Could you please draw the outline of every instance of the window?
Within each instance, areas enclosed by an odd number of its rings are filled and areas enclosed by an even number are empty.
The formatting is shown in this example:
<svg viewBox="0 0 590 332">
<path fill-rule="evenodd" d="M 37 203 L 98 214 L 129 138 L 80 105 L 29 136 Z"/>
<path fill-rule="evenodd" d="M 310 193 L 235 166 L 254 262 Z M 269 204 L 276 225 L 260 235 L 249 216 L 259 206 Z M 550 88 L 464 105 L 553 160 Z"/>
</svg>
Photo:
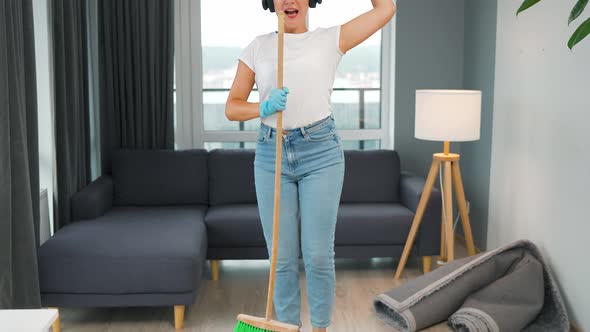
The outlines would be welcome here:
<svg viewBox="0 0 590 332">
<path fill-rule="evenodd" d="M 184 108 L 179 102 L 177 112 L 188 114 L 193 111 L 191 134 L 180 135 L 192 138 L 192 147 L 217 148 L 255 148 L 256 131 L 260 124 L 260 118 L 242 122 L 228 121 L 224 114 L 225 104 L 237 69 L 239 53 L 257 36 L 276 30 L 277 19 L 275 14 L 263 10 L 259 2 L 240 1 L 232 2 L 232 10 L 227 10 L 227 3 L 211 0 L 202 0 L 196 16 L 184 14 L 184 7 L 178 6 L 177 15 L 185 15 L 194 21 L 194 17 L 200 17 L 199 36 L 186 39 L 182 36 L 182 28 L 189 29 L 192 23 L 177 23 L 177 41 L 183 41 L 175 48 L 191 48 L 186 59 L 199 59 L 202 72 L 202 81 L 193 84 L 189 90 L 199 95 L 199 100 Z M 343 56 L 336 78 L 332 98 L 333 111 L 345 149 L 375 149 L 384 148 L 383 140 L 391 137 L 389 119 L 389 94 L 381 91 L 390 91 L 388 67 L 384 69 L 391 45 L 388 32 L 379 31 L 370 38 Z M 342 24 L 372 8 L 371 3 L 354 0 L 325 1 L 308 13 L 309 28 L 326 27 Z M 183 75 L 196 77 L 195 70 L 179 64 L 177 59 L 177 87 Z M 255 89 L 248 98 L 250 102 L 260 101 Z M 188 39 L 199 45 L 186 45 Z M 187 0 L 176 0 L 182 4 Z"/>
<path fill-rule="evenodd" d="M 275 17 L 269 13 L 265 15 L 259 2 L 241 1 L 232 2 L 232 9 L 227 11 L 227 4 L 216 0 L 201 0 L 202 38 L 203 90 L 203 112 L 205 139 L 204 145 L 206 149 L 219 148 L 252 148 L 256 145 L 245 142 L 239 142 L 239 136 L 235 136 L 230 132 L 256 131 L 260 124 L 260 119 L 253 119 L 249 121 L 241 122 L 230 121 L 224 116 L 225 105 L 237 68 L 238 62 L 237 58 L 243 50 L 256 36 L 270 32 L 276 23 Z M 207 133 L 211 131 L 227 131 L 226 137 L 235 142 L 213 142 L 214 138 L 208 139 Z M 249 102 L 259 102 L 259 97 L 257 91 L 253 91 L 249 98 Z M 238 28 L 229 28 L 228 22 L 234 22 L 233 26 Z"/>
</svg>

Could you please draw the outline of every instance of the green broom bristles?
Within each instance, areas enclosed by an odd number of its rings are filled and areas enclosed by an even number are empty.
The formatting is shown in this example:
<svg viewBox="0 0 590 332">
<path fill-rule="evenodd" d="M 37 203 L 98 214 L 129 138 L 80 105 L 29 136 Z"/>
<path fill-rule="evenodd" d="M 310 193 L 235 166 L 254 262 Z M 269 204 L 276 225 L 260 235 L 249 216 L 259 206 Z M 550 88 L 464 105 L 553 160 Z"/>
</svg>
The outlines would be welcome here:
<svg viewBox="0 0 590 332">
<path fill-rule="evenodd" d="M 234 328 L 234 332 L 273 332 L 272 330 L 268 330 L 255 327 L 245 323 L 241 321 L 239 321 L 235 329 Z"/>
</svg>

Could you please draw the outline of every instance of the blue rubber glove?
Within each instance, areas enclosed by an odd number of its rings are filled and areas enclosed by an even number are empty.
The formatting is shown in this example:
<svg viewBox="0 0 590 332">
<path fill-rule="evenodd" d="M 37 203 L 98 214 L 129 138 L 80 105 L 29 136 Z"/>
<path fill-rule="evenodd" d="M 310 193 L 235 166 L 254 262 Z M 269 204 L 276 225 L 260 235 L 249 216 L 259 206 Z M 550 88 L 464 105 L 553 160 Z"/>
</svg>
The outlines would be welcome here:
<svg viewBox="0 0 590 332">
<path fill-rule="evenodd" d="M 270 93 L 270 95 L 268 99 L 260 103 L 259 109 L 260 111 L 260 117 L 266 117 L 278 111 L 282 111 L 286 108 L 287 98 L 287 94 L 289 93 L 289 89 L 286 86 L 282 89 L 273 88 Z"/>
</svg>

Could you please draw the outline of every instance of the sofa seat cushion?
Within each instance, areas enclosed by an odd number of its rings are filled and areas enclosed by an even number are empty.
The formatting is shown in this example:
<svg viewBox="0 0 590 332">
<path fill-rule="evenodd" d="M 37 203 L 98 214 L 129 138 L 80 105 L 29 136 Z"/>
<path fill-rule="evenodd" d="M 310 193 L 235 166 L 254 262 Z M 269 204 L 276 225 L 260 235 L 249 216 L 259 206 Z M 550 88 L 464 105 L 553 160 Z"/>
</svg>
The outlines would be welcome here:
<svg viewBox="0 0 590 332">
<path fill-rule="evenodd" d="M 208 241 L 210 247 L 221 248 L 248 247 L 265 247 L 266 243 L 264 237 L 257 204 L 232 204 L 228 205 L 211 206 L 207 212 L 205 218 L 205 222 L 207 227 Z"/>
<path fill-rule="evenodd" d="M 199 282 L 207 248 L 206 229 L 203 220 L 207 207 L 198 205 L 188 206 L 148 207 L 122 207 L 110 209 L 105 215 L 92 220 L 77 222 L 64 227 L 39 248 L 39 268 L 41 292 L 46 293 L 121 294 L 138 293 L 177 293 L 194 291 Z"/>
<path fill-rule="evenodd" d="M 408 236 L 414 214 L 408 209 L 401 204 L 387 203 L 341 203 L 339 207 L 336 230 L 335 241 L 335 246 L 352 245 L 389 245 L 404 244 Z"/>
</svg>

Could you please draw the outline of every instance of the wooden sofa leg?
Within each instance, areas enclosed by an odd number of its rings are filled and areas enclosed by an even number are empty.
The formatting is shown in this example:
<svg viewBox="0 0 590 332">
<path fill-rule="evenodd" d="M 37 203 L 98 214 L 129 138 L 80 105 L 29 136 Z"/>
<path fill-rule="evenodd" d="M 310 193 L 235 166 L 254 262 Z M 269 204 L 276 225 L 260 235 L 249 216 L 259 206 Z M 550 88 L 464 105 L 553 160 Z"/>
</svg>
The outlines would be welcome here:
<svg viewBox="0 0 590 332">
<path fill-rule="evenodd" d="M 57 317 L 52 326 L 53 330 L 53 332 L 60 332 L 61 329 L 60 324 L 60 316 L 59 309 L 57 308 L 52 308 L 57 310 Z"/>
<path fill-rule="evenodd" d="M 430 256 L 424 256 L 423 259 L 423 270 L 424 274 L 428 273 L 431 271 L 432 257 Z"/>
<path fill-rule="evenodd" d="M 183 305 L 175 305 L 174 308 L 175 324 L 175 328 L 178 332 L 179 331 L 183 329 L 183 324 L 184 318 L 185 306 Z"/>
<path fill-rule="evenodd" d="M 211 265 L 212 277 L 213 281 L 218 281 L 219 277 L 219 261 L 217 260 L 212 260 L 210 261 Z"/>
</svg>

